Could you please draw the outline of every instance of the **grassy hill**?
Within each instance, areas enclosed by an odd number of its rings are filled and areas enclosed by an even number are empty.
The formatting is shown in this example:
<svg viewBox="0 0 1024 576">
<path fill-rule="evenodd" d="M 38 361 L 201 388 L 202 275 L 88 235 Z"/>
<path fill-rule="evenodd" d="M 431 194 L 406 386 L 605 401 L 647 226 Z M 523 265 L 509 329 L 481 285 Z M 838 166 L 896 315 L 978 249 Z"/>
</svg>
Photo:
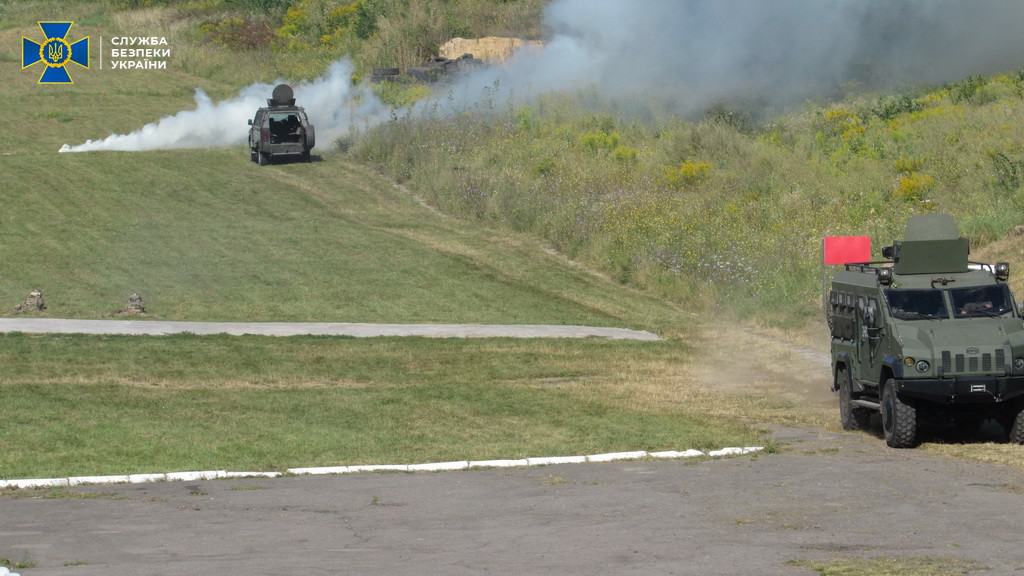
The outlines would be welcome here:
<svg viewBox="0 0 1024 576">
<path fill-rule="evenodd" d="M 18 72 L 16 54 L 0 54 L 6 75 L 0 93 L 6 101 L 25 103 L 0 144 L 0 172 L 4 177 L 0 218 L 0 313 L 7 314 L 33 287 L 45 290 L 51 317 L 111 317 L 132 291 L 142 292 L 152 317 L 172 319 L 583 323 L 648 327 L 676 337 L 694 329 L 692 314 L 572 263 L 533 237 L 449 217 L 421 202 L 414 193 L 325 147 L 318 163 L 257 167 L 243 148 L 122 153 L 57 154 L 60 145 L 125 131 L 192 105 L 192 91 L 199 86 L 216 98 L 231 94 L 262 69 L 200 72 L 217 58 L 188 60 L 202 50 L 177 35 L 184 61 L 167 72 L 76 71 L 74 87 L 36 86 L 37 73 Z M 0 478 L 176 469 L 236 468 L 543 455 L 648 448 L 710 447 L 760 442 L 759 434 L 739 418 L 706 415 L 710 394 L 681 384 L 690 349 L 681 338 L 651 345 L 596 341 L 553 341 L 183 337 L 163 338 L 48 337 L 0 335 Z M 55 10 L 77 22 L 76 34 L 109 35 L 143 20 L 174 27 L 162 11 L 115 12 L 95 4 L 43 3 L 6 6 L 0 22 L 0 47 L 17 46 L 21 35 L 32 36 L 37 13 Z"/>
<path fill-rule="evenodd" d="M 465 115 L 454 118 L 402 119 L 374 130 L 358 142 L 353 155 L 417 189 L 443 210 L 543 236 L 567 254 L 625 281 L 672 298 L 689 299 L 696 292 L 739 312 L 779 321 L 817 315 L 820 286 L 820 241 L 829 234 L 870 234 L 877 249 L 897 238 L 910 214 L 937 211 L 954 213 L 977 249 L 1003 237 L 1024 219 L 1024 73 L 987 78 L 969 78 L 952 85 L 899 96 L 871 97 L 814 107 L 760 124 L 749 123 L 741 113 L 713 109 L 703 121 L 633 121 L 579 107 L 572 97 L 552 96 L 532 106 L 510 110 L 499 104 L 491 116 Z"/>
</svg>

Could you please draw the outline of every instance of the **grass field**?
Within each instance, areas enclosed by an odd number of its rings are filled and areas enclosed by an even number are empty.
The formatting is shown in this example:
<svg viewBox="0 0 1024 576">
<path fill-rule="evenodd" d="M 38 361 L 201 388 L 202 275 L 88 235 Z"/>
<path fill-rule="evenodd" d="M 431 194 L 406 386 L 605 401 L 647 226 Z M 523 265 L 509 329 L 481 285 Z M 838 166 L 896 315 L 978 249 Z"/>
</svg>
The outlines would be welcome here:
<svg viewBox="0 0 1024 576">
<path fill-rule="evenodd" d="M 0 336 L 0 389 L 3 395 L 0 476 L 15 477 L 211 468 L 280 469 L 289 466 L 436 461 L 588 453 L 610 450 L 707 448 L 761 441 L 748 426 L 702 413 L 707 402 L 682 401 L 671 375 L 681 370 L 687 357 L 685 348 L 674 342 L 650 344 L 578 341 L 547 342 L 297 338 L 282 339 L 222 337 L 114 338 Z"/>
<path fill-rule="evenodd" d="M 0 313 L 7 314 L 33 287 L 45 290 L 50 317 L 112 317 L 134 290 L 144 295 L 150 317 L 163 319 L 596 324 L 650 328 L 674 338 L 689 330 L 693 314 L 573 264 L 532 237 L 444 216 L 392 182 L 325 149 L 321 162 L 260 168 L 250 163 L 244 149 L 57 155 L 59 145 L 131 130 L 162 116 L 191 106 L 195 86 L 224 97 L 239 87 L 175 70 L 164 74 L 78 70 L 73 88 L 38 87 L 32 74 L 15 75 L 0 90 L 5 100 L 31 102 L 19 124 L 0 145 L 0 170 L 5 176 L 0 217 Z M 651 345 L 596 341 L 460 341 L 169 337 L 137 338 L 0 336 L 0 478 L 223 467 L 274 469 L 302 465 L 570 454 L 622 449 L 710 447 L 758 442 L 758 434 L 736 418 L 707 414 L 710 396 L 682 385 L 688 348 L 679 338 Z M 13 46 L 32 25 L 0 29 L 0 46 Z M 117 18 L 85 20 L 79 33 L 97 34 Z"/>
</svg>

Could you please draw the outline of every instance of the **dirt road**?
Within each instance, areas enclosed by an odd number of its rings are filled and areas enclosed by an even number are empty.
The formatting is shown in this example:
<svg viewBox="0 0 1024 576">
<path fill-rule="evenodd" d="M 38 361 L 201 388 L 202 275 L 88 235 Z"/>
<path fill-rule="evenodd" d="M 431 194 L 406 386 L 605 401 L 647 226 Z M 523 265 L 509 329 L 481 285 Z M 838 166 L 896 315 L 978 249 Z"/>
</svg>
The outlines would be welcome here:
<svg viewBox="0 0 1024 576">
<path fill-rule="evenodd" d="M 967 559 L 988 569 L 979 573 L 1010 574 L 1024 571 L 1020 534 L 1024 533 L 1024 472 L 885 448 L 865 435 L 812 433 L 783 429 L 777 433 L 789 446 L 782 454 L 698 462 L 638 462 L 463 472 L 218 481 L 72 489 L 58 498 L 0 495 L 0 556 L 36 564 L 25 575 L 370 574 L 759 574 L 811 574 L 789 562 L 855 557 L 917 557 Z"/>
</svg>

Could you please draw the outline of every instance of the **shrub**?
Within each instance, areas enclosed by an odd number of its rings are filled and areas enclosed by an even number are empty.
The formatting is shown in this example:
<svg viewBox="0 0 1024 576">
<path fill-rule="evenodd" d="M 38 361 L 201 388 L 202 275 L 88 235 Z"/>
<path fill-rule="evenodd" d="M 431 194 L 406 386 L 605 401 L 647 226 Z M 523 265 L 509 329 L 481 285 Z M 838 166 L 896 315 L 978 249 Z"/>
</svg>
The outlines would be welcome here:
<svg viewBox="0 0 1024 576">
<path fill-rule="evenodd" d="M 898 178 L 894 193 L 894 197 L 900 200 L 910 202 L 919 202 L 925 199 L 925 195 L 935 187 L 936 183 L 935 179 L 931 176 L 926 174 L 915 172 L 902 175 Z"/>
<path fill-rule="evenodd" d="M 249 17 L 234 16 L 215 21 L 209 21 L 202 23 L 198 28 L 206 41 L 222 46 L 235 49 L 257 49 L 267 47 L 274 38 L 274 33 L 267 21 Z"/>
<path fill-rule="evenodd" d="M 618 161 L 629 164 L 636 163 L 638 156 L 638 151 L 634 148 L 628 146 L 618 145 L 612 152 L 613 158 Z"/>
<path fill-rule="evenodd" d="M 667 168 L 664 173 L 664 178 L 666 182 L 670 187 L 678 189 L 684 186 L 697 184 L 707 178 L 711 171 L 712 165 L 706 161 L 695 161 L 687 160 L 674 167 Z"/>
<path fill-rule="evenodd" d="M 593 130 L 584 133 L 580 137 L 580 142 L 586 149 L 597 152 L 607 152 L 613 150 L 619 146 L 620 136 L 616 131 L 607 132 L 600 130 Z"/>
</svg>

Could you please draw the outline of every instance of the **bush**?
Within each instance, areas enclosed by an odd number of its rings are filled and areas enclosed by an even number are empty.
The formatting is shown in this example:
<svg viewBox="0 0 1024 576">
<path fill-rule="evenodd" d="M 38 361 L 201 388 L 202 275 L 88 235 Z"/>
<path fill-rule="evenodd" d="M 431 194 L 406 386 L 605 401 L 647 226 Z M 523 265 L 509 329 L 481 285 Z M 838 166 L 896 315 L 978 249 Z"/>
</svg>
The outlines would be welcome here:
<svg viewBox="0 0 1024 576">
<path fill-rule="evenodd" d="M 894 193 L 895 198 L 903 201 L 912 202 L 919 202 L 925 199 L 925 195 L 933 189 L 936 183 L 934 178 L 926 174 L 913 172 L 902 175 L 898 178 Z"/>
</svg>

